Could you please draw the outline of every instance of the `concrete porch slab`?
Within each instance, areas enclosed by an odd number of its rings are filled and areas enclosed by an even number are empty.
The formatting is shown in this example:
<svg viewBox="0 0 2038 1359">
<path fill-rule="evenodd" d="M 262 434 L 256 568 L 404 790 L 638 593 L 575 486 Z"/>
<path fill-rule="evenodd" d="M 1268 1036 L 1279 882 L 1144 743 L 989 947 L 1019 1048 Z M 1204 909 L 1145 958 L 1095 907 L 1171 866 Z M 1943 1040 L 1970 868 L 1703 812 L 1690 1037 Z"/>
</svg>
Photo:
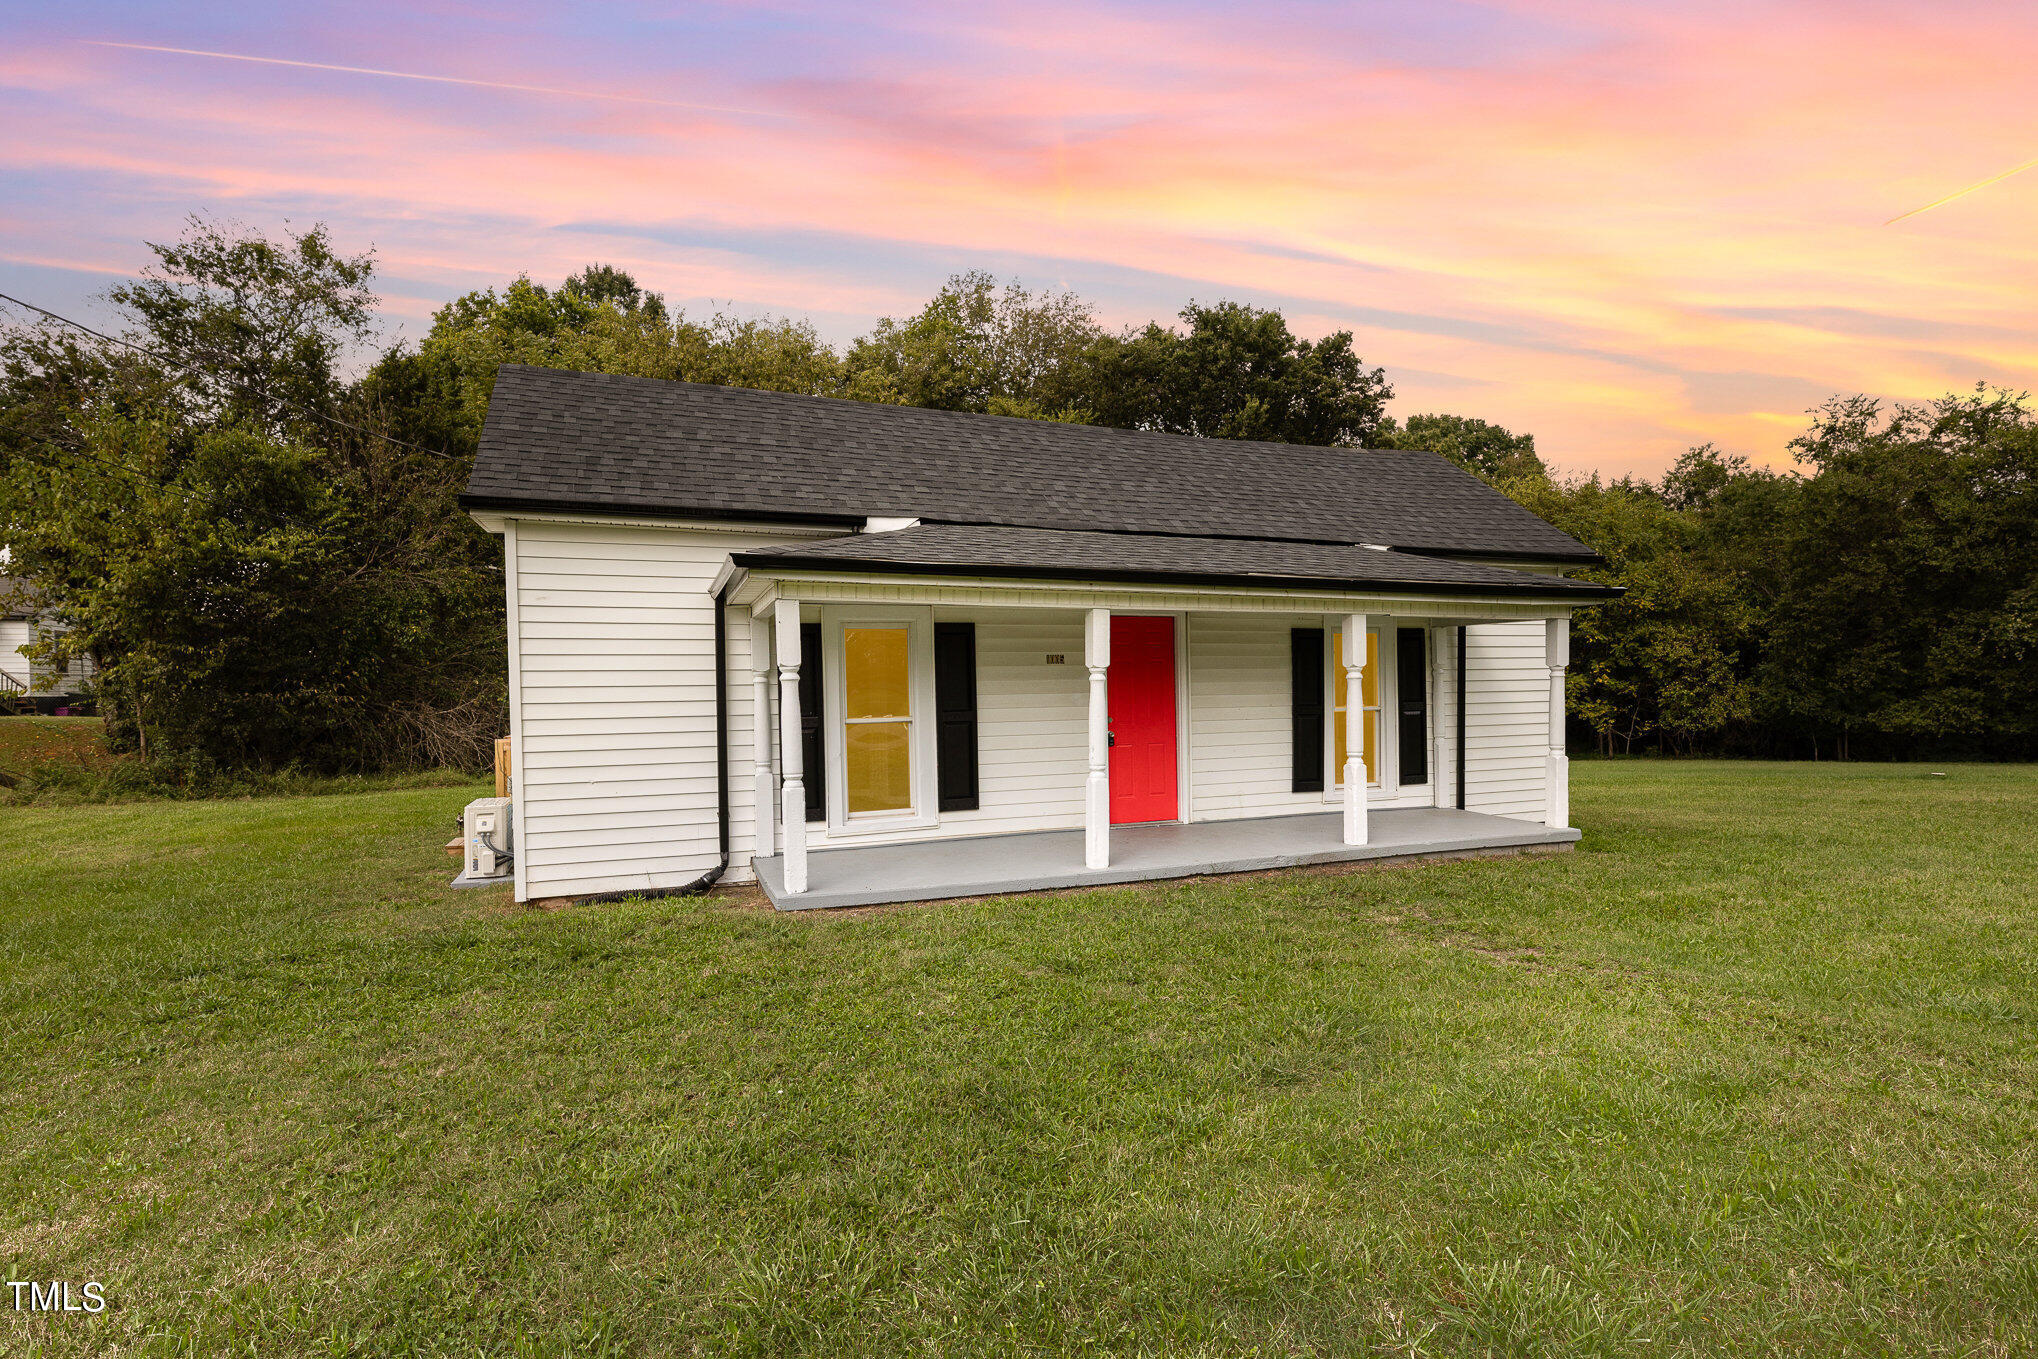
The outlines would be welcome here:
<svg viewBox="0 0 2038 1359">
<path fill-rule="evenodd" d="M 1578 830 L 1450 809 L 1372 810 L 1368 845 L 1343 845 L 1341 813 L 1112 828 L 1110 867 L 1095 871 L 1083 867 L 1084 833 L 1078 829 L 817 850 L 808 855 L 809 891 L 793 897 L 784 892 L 783 856 L 754 857 L 752 866 L 769 900 L 780 910 L 832 908 L 991 895 L 1263 870 L 1315 864 L 1441 856 L 1530 847 L 1567 847 L 1581 838 Z"/>
</svg>

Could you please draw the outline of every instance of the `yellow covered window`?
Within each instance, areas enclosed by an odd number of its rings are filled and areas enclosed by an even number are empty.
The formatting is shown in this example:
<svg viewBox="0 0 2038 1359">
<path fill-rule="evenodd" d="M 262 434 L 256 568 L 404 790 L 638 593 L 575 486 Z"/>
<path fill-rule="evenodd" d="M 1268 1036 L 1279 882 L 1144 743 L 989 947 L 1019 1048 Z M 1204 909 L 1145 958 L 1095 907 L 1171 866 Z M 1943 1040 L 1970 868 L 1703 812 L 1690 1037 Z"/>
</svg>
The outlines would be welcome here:
<svg viewBox="0 0 2038 1359">
<path fill-rule="evenodd" d="M 1369 629 L 1366 636 L 1365 658 L 1361 676 L 1362 702 L 1361 728 L 1362 740 L 1361 755 L 1368 783 L 1378 783 L 1379 701 L 1378 633 Z M 1328 635 L 1328 680 L 1334 713 L 1333 761 L 1330 782 L 1342 785 L 1348 749 L 1347 742 L 1348 718 L 1341 631 L 1333 630 Z"/>
<path fill-rule="evenodd" d="M 845 692 L 845 778 L 849 815 L 910 810 L 912 805 L 912 713 L 909 628 L 905 624 L 843 627 L 843 669 Z"/>
</svg>

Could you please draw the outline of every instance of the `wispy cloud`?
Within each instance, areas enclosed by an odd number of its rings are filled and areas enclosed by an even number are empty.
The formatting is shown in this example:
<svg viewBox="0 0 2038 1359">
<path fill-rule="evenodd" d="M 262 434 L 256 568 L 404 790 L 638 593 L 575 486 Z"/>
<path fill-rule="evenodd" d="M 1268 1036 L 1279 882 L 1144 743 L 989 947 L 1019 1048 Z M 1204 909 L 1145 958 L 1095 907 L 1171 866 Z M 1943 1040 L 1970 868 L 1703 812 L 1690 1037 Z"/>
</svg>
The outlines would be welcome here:
<svg viewBox="0 0 2038 1359">
<path fill-rule="evenodd" d="M 598 100 L 697 111 L 775 118 L 788 116 L 782 113 L 723 105 L 673 100 L 609 91 L 597 91 L 515 83 L 427 73 L 374 68 L 197 49 L 89 39 L 81 40 L 90 46 L 292 68 L 426 82 L 577 99 Z"/>
<path fill-rule="evenodd" d="M 1726 0 L 1702 16 L 1676 0 L 1493 0 L 1349 7 L 1279 0 L 1252 9 L 1125 0 L 1006 7 L 884 0 L 851 9 L 796 0 L 766 6 L 422 5 L 373 0 L 350 12 L 231 13 L 190 0 L 166 0 L 143 20 L 113 0 L 14 17 L 0 53 L 0 120 L 34 134 L 0 140 L 0 256 L 145 263 L 141 241 L 170 239 L 187 211 L 212 208 L 263 226 L 325 219 L 344 243 L 378 246 L 397 314 L 523 272 L 553 280 L 595 258 L 622 264 L 684 306 L 809 314 L 837 341 L 921 301 L 952 270 L 974 266 L 1083 292 L 1111 325 L 1171 317 L 1188 297 L 1278 304 L 1307 333 L 1346 327 L 1399 384 L 1398 412 L 1453 408 L 1528 430 L 1562 464 L 1648 472 L 1707 439 L 1775 461 L 1812 394 L 1847 390 L 1916 398 L 1946 389 L 1950 373 L 2027 385 L 2038 363 L 2028 229 L 2038 177 L 1995 176 L 1960 209 L 1882 229 L 1891 207 L 1941 195 L 1951 153 L 1979 168 L 2028 156 L 2028 73 L 2038 58 L 2038 8 L 1984 0 L 1868 13 L 1811 0 Z"/>
</svg>

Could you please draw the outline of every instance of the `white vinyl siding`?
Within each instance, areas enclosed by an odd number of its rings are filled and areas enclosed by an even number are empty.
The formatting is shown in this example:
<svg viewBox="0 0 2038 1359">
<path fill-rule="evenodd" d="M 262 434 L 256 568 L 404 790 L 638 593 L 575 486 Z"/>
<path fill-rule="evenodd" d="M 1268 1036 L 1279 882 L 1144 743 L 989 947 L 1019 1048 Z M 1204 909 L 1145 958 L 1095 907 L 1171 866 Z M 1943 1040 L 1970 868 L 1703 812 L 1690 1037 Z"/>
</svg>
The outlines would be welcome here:
<svg viewBox="0 0 2038 1359">
<path fill-rule="evenodd" d="M 1438 626 L 1430 630 L 1431 660 L 1431 718 L 1433 763 L 1430 771 L 1434 805 L 1448 808 L 1456 806 L 1456 664 L 1457 630 L 1455 626 Z"/>
<path fill-rule="evenodd" d="M 32 686 L 30 692 L 37 696 L 81 694 L 94 675 L 90 661 L 83 657 L 75 659 L 60 672 L 44 662 L 32 663 L 22 650 L 37 638 L 39 624 L 29 619 L 0 619 L 0 669 L 18 681 Z"/>
<path fill-rule="evenodd" d="M 1191 818 L 1200 821 L 1326 811 L 1325 793 L 1293 793 L 1291 628 L 1323 626 L 1321 616 L 1275 616 L 1244 614 L 1191 614 L 1188 621 Z"/>
<path fill-rule="evenodd" d="M 1549 723 L 1549 674 L 1543 621 L 1474 624 L 1466 631 L 1466 810 L 1537 821 L 1544 817 Z"/>
<path fill-rule="evenodd" d="M 517 752 L 520 894 L 524 899 L 684 886 L 718 861 L 713 602 L 708 589 L 730 552 L 786 539 L 766 532 L 647 528 L 521 520 L 515 525 L 516 629 L 520 748 Z M 731 858 L 727 881 L 748 881 L 752 839 L 751 758 L 752 700 L 748 610 L 730 608 L 726 636 Z"/>
<path fill-rule="evenodd" d="M 731 551 L 807 535 L 754 529 L 664 528 L 519 519 L 513 524 L 512 589 L 519 892 L 524 899 L 683 886 L 713 867 L 718 858 L 713 603 L 708 589 Z M 1075 607 L 997 608 L 961 601 L 933 606 L 932 619 L 975 624 L 979 759 L 979 808 L 939 815 L 936 825 L 874 833 L 807 827 L 811 847 L 1082 827 L 1086 765 L 1087 674 L 1083 662 L 1084 613 Z M 1289 630 L 1326 622 L 1322 614 L 1212 610 L 1186 615 L 1187 811 L 1193 821 L 1325 811 L 1336 804 L 1321 793 L 1292 793 Z M 1467 809 L 1534 820 L 1542 817 L 1548 681 L 1541 620 L 1475 624 L 1468 633 Z M 726 632 L 731 882 L 750 881 L 753 834 L 751 627 L 747 608 L 734 607 Z M 1437 789 L 1411 788 L 1394 806 L 1449 798 L 1449 769 L 1440 769 Z M 1440 685 L 1434 721 L 1453 718 Z"/>
<path fill-rule="evenodd" d="M 980 803 L 975 811 L 941 813 L 937 826 L 876 837 L 848 831 L 825 835 L 818 824 L 809 825 L 809 847 L 883 839 L 920 839 L 1082 827 L 1087 759 L 1087 672 L 1083 663 L 1083 614 L 1063 611 L 935 609 L 935 622 L 970 622 L 975 625 Z M 1061 664 L 1049 664 L 1049 655 L 1063 656 Z"/>
<path fill-rule="evenodd" d="M 31 641 L 31 624 L 25 619 L 0 619 L 0 669 L 17 683 L 24 685 L 34 685 L 40 676 L 32 673 L 30 663 L 20 650 Z"/>
</svg>

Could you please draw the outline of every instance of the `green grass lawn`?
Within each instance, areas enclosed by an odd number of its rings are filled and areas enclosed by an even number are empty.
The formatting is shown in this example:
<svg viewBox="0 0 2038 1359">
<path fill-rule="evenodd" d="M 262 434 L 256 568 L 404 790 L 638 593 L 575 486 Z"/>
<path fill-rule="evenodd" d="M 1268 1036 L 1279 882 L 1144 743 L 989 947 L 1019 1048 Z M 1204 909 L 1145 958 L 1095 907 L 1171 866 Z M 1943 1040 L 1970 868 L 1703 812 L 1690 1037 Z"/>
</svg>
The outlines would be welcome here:
<svg viewBox="0 0 2038 1359">
<path fill-rule="evenodd" d="M 237 802 L 0 809 L 0 1261 L 10 1279 L 101 1280 L 112 1305 L 104 1314 L 32 1317 L 0 1308 L 0 1351 L 63 1354 L 1015 1353 L 1326 1354 L 2026 1354 L 2038 1349 L 2038 768 L 1580 762 L 1573 770 L 1581 849 L 1570 856 L 1110 889 L 842 914 L 774 915 L 748 894 L 545 912 L 513 907 L 504 891 L 448 892 L 451 816 L 479 787 Z"/>
</svg>

